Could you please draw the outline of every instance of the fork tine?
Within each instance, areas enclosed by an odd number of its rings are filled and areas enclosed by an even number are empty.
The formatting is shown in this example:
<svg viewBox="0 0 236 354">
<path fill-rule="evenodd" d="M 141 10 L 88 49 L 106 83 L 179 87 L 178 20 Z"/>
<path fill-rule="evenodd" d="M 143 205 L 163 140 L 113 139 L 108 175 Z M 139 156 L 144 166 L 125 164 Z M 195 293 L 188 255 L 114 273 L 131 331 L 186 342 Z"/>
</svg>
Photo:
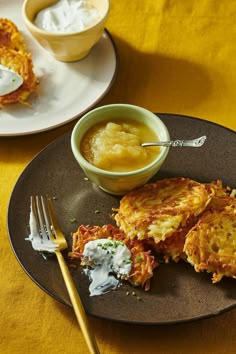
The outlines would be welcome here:
<svg viewBox="0 0 236 354">
<path fill-rule="evenodd" d="M 32 213 L 33 213 L 35 220 L 38 233 L 40 236 L 40 226 L 39 222 L 37 209 L 36 204 L 36 202 L 34 196 L 31 196 L 30 199 Z"/>
<path fill-rule="evenodd" d="M 49 239 L 50 238 L 54 243 L 55 239 L 53 224 L 51 218 L 50 211 L 47 206 L 49 204 L 47 203 L 48 199 L 46 196 L 46 200 L 47 200 L 45 203 L 45 199 L 42 195 L 41 197 L 41 202 L 44 219 L 45 224 L 47 229 Z"/>
<path fill-rule="evenodd" d="M 42 241 L 48 240 L 48 237 L 46 233 L 43 221 L 43 217 L 42 210 L 39 198 L 38 196 L 34 197 L 35 196 L 31 196 L 31 205 L 32 211 L 34 215 L 35 220 L 38 233 L 42 243 L 44 242 Z"/>
<path fill-rule="evenodd" d="M 62 232 L 57 220 L 58 220 L 56 215 L 55 210 L 53 205 L 52 200 L 48 195 L 46 199 L 47 203 L 48 215 L 49 215 L 51 224 L 53 229 L 53 233 L 56 241 L 60 243 L 60 249 L 66 249 L 68 246 L 67 242 Z"/>
<path fill-rule="evenodd" d="M 45 221 L 45 217 L 42 205 L 42 199 L 38 196 L 36 196 L 36 207 L 38 218 L 40 230 L 40 234 L 43 242 L 46 241 L 50 240 L 49 239 L 48 229 Z"/>
<path fill-rule="evenodd" d="M 30 218 L 29 222 L 30 230 L 30 234 L 27 240 L 31 241 L 32 246 L 35 250 L 40 252 L 44 257 L 44 252 L 48 253 L 48 252 L 52 253 L 58 248 L 57 244 L 53 242 L 49 236 L 49 232 L 50 230 L 45 223 L 45 218 L 42 206 L 42 202 L 40 197 L 36 196 L 37 197 L 31 196 L 30 199 Z"/>
</svg>

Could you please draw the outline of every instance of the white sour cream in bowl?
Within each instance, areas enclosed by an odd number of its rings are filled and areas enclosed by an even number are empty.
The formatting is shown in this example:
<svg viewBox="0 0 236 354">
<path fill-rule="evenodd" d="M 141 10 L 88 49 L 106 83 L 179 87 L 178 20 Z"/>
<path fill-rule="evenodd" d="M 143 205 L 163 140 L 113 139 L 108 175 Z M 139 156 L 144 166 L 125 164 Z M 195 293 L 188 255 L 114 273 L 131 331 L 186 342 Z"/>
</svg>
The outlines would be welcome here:
<svg viewBox="0 0 236 354">
<path fill-rule="evenodd" d="M 57 3 L 42 10 L 38 13 L 36 17 L 34 22 L 36 26 L 48 32 L 65 33 L 81 32 L 94 25 L 101 20 L 102 16 L 97 8 L 88 0 L 59 0 Z"/>
</svg>

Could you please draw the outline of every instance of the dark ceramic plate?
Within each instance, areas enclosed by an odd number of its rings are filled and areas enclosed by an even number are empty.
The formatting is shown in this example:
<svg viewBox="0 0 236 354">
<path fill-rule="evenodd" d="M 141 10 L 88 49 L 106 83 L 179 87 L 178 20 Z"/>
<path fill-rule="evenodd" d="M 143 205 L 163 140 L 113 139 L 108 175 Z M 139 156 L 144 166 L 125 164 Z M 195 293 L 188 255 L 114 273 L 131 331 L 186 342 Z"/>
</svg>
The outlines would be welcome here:
<svg viewBox="0 0 236 354">
<path fill-rule="evenodd" d="M 55 257 L 46 260 L 32 249 L 30 242 L 24 241 L 28 234 L 29 208 L 30 195 L 43 194 L 48 193 L 56 198 L 54 203 L 61 227 L 70 244 L 70 234 L 81 224 L 100 225 L 111 222 L 109 215 L 112 208 L 119 206 L 119 198 L 105 193 L 84 179 L 84 174 L 73 157 L 70 146 L 70 134 L 66 134 L 52 143 L 36 156 L 20 176 L 12 193 L 9 205 L 8 216 L 8 226 L 11 245 L 18 260 L 31 279 L 50 295 L 65 304 L 70 305 L 70 301 Z M 99 297 L 90 297 L 88 290 L 89 282 L 81 268 L 70 270 L 81 297 L 86 310 L 89 314 L 103 318 L 131 323 L 152 324 L 177 323 L 212 316 L 233 308 L 236 304 L 236 291 L 235 280 L 227 278 L 216 284 L 212 285 L 210 273 L 196 273 L 191 265 L 181 262 L 177 264 L 162 264 L 156 271 L 151 284 L 151 289 L 148 293 L 139 288 L 134 290 L 142 301 L 138 301 L 136 296 L 127 295 L 128 290 L 131 294 L 134 289 L 129 284 L 124 283 L 116 290 Z M 207 135 L 207 140 L 203 147 L 197 149 L 189 148 L 172 148 L 166 161 L 156 179 L 181 176 L 188 177 L 204 182 L 221 179 L 225 185 L 235 186 L 236 157 L 236 143 L 235 132 L 210 122 L 194 118 L 167 114 L 158 114 L 168 128 L 172 139 L 184 138 L 189 139 Z M 76 218 L 77 223 L 71 223 L 71 218 Z"/>
</svg>

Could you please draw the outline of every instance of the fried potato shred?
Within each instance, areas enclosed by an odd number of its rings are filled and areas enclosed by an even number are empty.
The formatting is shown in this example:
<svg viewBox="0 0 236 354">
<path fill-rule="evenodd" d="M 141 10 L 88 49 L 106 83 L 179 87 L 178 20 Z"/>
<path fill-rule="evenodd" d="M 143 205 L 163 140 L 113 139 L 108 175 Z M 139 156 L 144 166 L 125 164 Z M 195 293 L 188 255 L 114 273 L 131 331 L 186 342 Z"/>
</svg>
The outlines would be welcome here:
<svg viewBox="0 0 236 354">
<path fill-rule="evenodd" d="M 184 247 L 184 251 L 187 256 L 187 261 L 192 264 L 197 272 L 206 271 L 213 274 L 212 281 L 215 283 L 221 280 L 224 275 L 236 279 L 236 198 L 228 196 L 217 197 L 213 197 L 212 201 L 203 213 L 196 224 L 188 233 L 186 237 L 186 241 Z"/>
<path fill-rule="evenodd" d="M 13 103 L 18 103 L 29 104 L 27 100 L 31 93 L 37 90 L 39 82 L 37 78 L 34 73 L 34 68 L 32 60 L 32 54 L 26 51 L 26 46 L 23 35 L 18 31 L 18 29 L 14 23 L 8 19 L 4 19 L 0 18 L 0 64 L 12 70 L 22 76 L 23 80 L 23 84 L 16 90 L 0 97 L 0 106 Z"/>
<path fill-rule="evenodd" d="M 13 22 L 8 19 L 2 18 L 0 18 L 0 47 L 4 47 L 18 51 L 25 52 L 26 50 L 26 46 L 23 35 L 20 33 L 17 27 Z"/>
</svg>

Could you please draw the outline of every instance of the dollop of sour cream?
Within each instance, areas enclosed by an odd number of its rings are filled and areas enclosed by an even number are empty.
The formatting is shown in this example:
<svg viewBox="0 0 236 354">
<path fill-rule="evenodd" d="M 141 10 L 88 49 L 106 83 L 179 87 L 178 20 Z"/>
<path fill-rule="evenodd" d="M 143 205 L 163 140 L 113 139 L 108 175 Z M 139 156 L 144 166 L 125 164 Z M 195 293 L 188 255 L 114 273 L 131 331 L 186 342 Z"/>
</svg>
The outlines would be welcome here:
<svg viewBox="0 0 236 354">
<path fill-rule="evenodd" d="M 93 240 L 88 242 L 85 246 L 83 254 L 83 263 L 90 266 L 85 271 L 89 277 L 91 281 L 89 288 L 90 296 L 101 295 L 111 290 L 116 288 L 119 284 L 119 278 L 123 277 L 128 276 L 131 270 L 132 263 L 131 258 L 131 252 L 123 242 L 106 239 L 99 239 L 97 240 Z"/>
<path fill-rule="evenodd" d="M 19 88 L 23 83 L 23 78 L 19 74 L 12 70 L 6 67 L 7 66 L 0 65 L 0 96 L 3 96 L 12 92 L 13 92 Z"/>
<path fill-rule="evenodd" d="M 34 21 L 35 25 L 42 29 L 50 32 L 65 33 L 79 32 L 84 30 L 99 22 L 101 18 L 101 15 L 98 9 L 93 6 L 88 0 L 59 0 L 57 3 L 42 10 L 38 13 Z"/>
</svg>

